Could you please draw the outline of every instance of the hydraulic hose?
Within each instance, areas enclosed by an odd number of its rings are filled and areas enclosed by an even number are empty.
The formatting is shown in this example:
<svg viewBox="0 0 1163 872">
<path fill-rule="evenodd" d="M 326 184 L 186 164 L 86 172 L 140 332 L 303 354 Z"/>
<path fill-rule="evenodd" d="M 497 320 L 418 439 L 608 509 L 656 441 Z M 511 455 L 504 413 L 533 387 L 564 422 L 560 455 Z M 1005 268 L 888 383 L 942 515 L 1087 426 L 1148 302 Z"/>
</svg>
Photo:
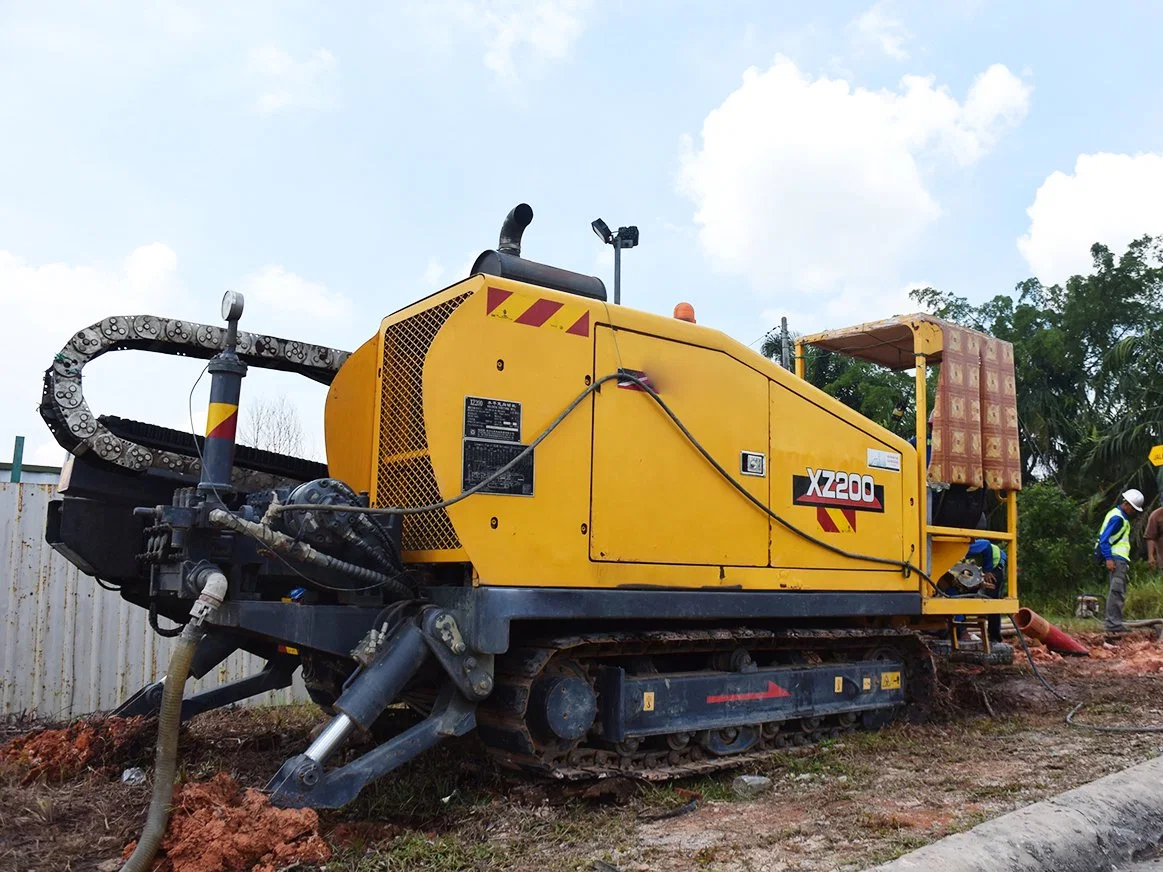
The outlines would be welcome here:
<svg viewBox="0 0 1163 872">
<path fill-rule="evenodd" d="M 183 629 L 172 654 L 164 683 L 158 725 L 153 791 L 145 825 L 133 853 L 123 866 L 120 872 L 146 872 L 152 864 L 167 828 L 177 766 L 178 742 L 184 687 L 197 644 L 204 635 L 203 622 L 222 602 L 227 592 L 227 579 L 219 570 L 205 572 L 202 592 L 191 610 L 190 620 Z"/>
<path fill-rule="evenodd" d="M 411 599 L 415 594 L 405 584 L 390 576 L 336 558 L 319 551 L 306 543 L 279 532 L 266 525 L 242 519 L 223 509 L 212 509 L 209 515 L 210 523 L 251 537 L 277 551 L 299 560 L 327 569 L 343 573 L 368 583 L 368 587 L 359 589 L 381 588 L 395 599 Z M 327 507 L 315 506 L 316 510 Z"/>
</svg>

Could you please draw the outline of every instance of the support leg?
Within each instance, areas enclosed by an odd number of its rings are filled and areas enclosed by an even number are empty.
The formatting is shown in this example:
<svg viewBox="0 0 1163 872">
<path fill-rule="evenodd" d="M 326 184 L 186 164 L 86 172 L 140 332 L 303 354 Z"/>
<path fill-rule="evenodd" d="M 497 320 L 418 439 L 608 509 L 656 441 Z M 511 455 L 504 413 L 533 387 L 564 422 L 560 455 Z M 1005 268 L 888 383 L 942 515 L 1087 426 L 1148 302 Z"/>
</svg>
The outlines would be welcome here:
<svg viewBox="0 0 1163 872">
<path fill-rule="evenodd" d="M 294 658 L 284 659 L 280 658 L 267 663 L 260 672 L 221 686 L 204 691 L 183 700 L 181 712 L 182 723 L 200 713 L 241 701 L 265 692 L 289 687 L 298 664 Z"/>
<path fill-rule="evenodd" d="M 278 658 L 267 663 L 260 672 L 221 686 L 204 691 L 183 700 L 181 712 L 182 723 L 203 712 L 238 702 L 271 690 L 281 689 L 291 685 L 293 674 L 298 665 L 296 658 Z M 143 688 L 131 697 L 114 712 L 117 716 L 128 717 L 139 715 L 151 716 L 158 713 L 165 678 Z"/>
<path fill-rule="evenodd" d="M 200 679 L 238 649 L 238 645 L 228 636 L 210 632 L 199 641 L 190 668 L 190 677 Z M 114 716 L 127 717 L 142 715 L 150 716 L 158 713 L 165 680 L 164 676 L 157 681 L 146 685 L 132 695 L 113 711 Z"/>
<path fill-rule="evenodd" d="M 315 750 L 315 746 L 330 739 L 326 730 L 308 752 L 287 760 L 267 787 L 274 805 L 284 807 L 340 808 L 353 800 L 365 786 L 414 758 L 447 737 L 463 735 L 475 728 L 476 702 L 468 700 L 452 687 L 446 687 L 439 697 L 429 717 L 348 764 L 325 775 L 321 762 L 317 759 L 326 748 Z"/>
<path fill-rule="evenodd" d="M 446 716 L 456 721 L 463 711 L 449 699 L 466 699 L 458 693 L 447 691 L 428 720 L 397 736 L 366 757 L 382 762 L 360 769 L 357 761 L 335 774 L 337 781 L 323 775 L 323 764 L 357 726 L 367 730 L 425 663 L 430 653 L 430 646 L 414 620 L 407 620 L 392 632 L 373 661 L 350 682 L 334 707 L 339 713 L 304 753 L 286 761 L 268 785 L 276 804 L 336 807 L 350 801 L 367 782 L 397 766 L 434 744 L 450 728 L 445 721 Z M 472 729 L 475 704 L 465 703 L 471 724 L 464 729 Z M 350 772 L 364 773 L 354 779 Z"/>
</svg>

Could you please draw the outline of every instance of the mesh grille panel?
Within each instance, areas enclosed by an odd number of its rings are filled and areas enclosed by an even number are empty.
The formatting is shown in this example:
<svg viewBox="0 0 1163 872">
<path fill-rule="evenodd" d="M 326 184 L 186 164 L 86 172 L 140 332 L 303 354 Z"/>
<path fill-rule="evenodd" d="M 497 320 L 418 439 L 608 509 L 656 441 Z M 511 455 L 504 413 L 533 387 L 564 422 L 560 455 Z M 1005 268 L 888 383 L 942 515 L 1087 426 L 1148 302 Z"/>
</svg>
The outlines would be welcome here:
<svg viewBox="0 0 1163 872">
<path fill-rule="evenodd" d="M 468 295 L 464 295 L 447 301 L 390 326 L 385 330 L 380 419 L 380 452 L 376 494 L 376 505 L 415 506 L 434 504 L 441 501 L 430 460 L 423 414 L 422 378 L 425 359 L 430 345 L 440 328 Z M 405 551 L 434 551 L 460 548 L 460 543 L 446 511 L 441 510 L 417 515 L 404 516 L 402 542 Z"/>
</svg>

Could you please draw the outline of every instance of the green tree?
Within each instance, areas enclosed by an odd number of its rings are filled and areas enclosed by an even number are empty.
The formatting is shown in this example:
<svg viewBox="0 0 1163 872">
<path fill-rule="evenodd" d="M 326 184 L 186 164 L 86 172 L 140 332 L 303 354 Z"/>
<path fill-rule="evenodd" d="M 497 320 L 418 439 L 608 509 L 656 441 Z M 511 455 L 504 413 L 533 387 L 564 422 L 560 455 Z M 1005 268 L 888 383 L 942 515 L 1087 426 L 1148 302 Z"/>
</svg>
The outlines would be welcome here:
<svg viewBox="0 0 1163 872">
<path fill-rule="evenodd" d="M 895 372 L 861 360 L 809 346 L 804 349 L 805 380 L 882 426 L 899 431 L 906 437 L 912 433 L 914 398 L 913 377 L 905 373 Z M 773 333 L 765 337 L 759 353 L 778 362 L 781 354 L 781 340 L 779 334 Z M 893 412 L 899 407 L 903 414 L 903 418 L 894 417 Z M 798 334 L 792 337 L 793 344 Z"/>
<path fill-rule="evenodd" d="M 1019 590 L 1021 596 L 1044 602 L 1055 595 L 1074 590 L 1093 582 L 1097 590 L 1101 575 L 1090 557 L 1098 531 L 1092 531 L 1086 521 L 1083 507 L 1054 483 L 1042 482 L 1023 488 L 1019 502 L 1018 564 L 1021 571 Z"/>
<path fill-rule="evenodd" d="M 1141 334 L 1128 336 L 1116 344 L 1107 355 L 1102 372 L 1104 378 L 1117 383 L 1118 405 L 1110 411 L 1110 419 L 1102 429 L 1093 431 L 1081 446 L 1080 454 L 1088 471 L 1104 470 L 1115 486 L 1134 486 L 1146 492 L 1159 487 L 1159 475 L 1142 460 L 1152 447 L 1163 442 L 1163 325 L 1147 327 Z"/>
<path fill-rule="evenodd" d="M 1152 439 L 1160 435 L 1158 387 L 1160 383 L 1158 331 L 1163 309 L 1163 238 L 1144 237 L 1131 243 L 1120 258 L 1100 243 L 1091 247 L 1093 272 L 1047 288 L 1034 277 L 1017 284 L 1013 295 L 999 295 L 977 307 L 960 297 L 931 288 L 913 292 L 913 297 L 932 314 L 982 330 L 1014 344 L 1020 428 L 1027 481 L 1054 479 L 1071 495 L 1088 502 L 1102 503 L 1131 482 L 1150 484 L 1151 476 L 1144 459 Z"/>
</svg>

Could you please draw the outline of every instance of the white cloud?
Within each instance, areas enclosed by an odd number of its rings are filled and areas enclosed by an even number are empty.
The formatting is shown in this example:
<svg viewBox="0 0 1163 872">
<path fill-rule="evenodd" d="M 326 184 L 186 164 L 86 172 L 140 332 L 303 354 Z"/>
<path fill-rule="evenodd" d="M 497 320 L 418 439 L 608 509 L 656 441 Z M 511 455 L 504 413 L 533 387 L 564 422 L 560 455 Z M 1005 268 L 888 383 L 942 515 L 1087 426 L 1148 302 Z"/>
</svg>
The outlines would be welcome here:
<svg viewBox="0 0 1163 872">
<path fill-rule="evenodd" d="M 429 36 L 433 42 L 466 41 L 485 47 L 481 62 L 504 83 L 513 84 L 524 78 L 530 67 L 567 58 L 575 42 L 585 30 L 593 0 L 418 0 L 409 4 L 408 11 L 429 27 Z"/>
<path fill-rule="evenodd" d="M 353 304 L 349 298 L 320 284 L 306 280 L 278 265 L 268 265 L 246 277 L 240 286 L 248 301 L 252 300 L 258 303 L 264 314 L 271 315 L 289 313 L 309 319 L 341 320 L 353 315 Z"/>
<path fill-rule="evenodd" d="M 130 286 L 147 294 L 155 295 L 159 289 L 173 288 L 177 273 L 177 255 L 169 246 L 162 243 L 154 243 L 137 248 L 124 262 L 126 278 Z"/>
<path fill-rule="evenodd" d="M 864 299 L 869 292 L 855 289 L 901 286 L 898 263 L 942 212 L 920 171 L 919 160 L 938 168 L 943 156 L 965 166 L 981 158 L 1026 112 L 1030 88 L 1002 66 L 991 67 L 976 79 L 962 103 L 931 78 L 905 76 L 898 90 L 870 91 L 827 76 L 813 79 L 781 55 L 767 71 L 747 70 L 742 85 L 704 119 L 699 145 L 684 137 L 678 188 L 695 203 L 700 243 L 716 268 L 749 277 L 756 288 L 772 295 L 796 292 L 852 293 Z"/>
<path fill-rule="evenodd" d="M 886 2 L 880 0 L 857 18 L 851 22 L 850 27 L 855 30 L 859 42 L 866 43 L 874 46 L 888 56 L 898 61 L 908 60 L 909 54 L 903 45 L 912 37 L 901 20 L 890 12 Z"/>
<path fill-rule="evenodd" d="M 174 251 L 161 242 L 135 248 L 117 267 L 95 266 L 75 267 L 60 262 L 33 267 L 25 259 L 0 249 L 0 287 L 5 290 L 6 307 L 15 307 L 15 312 L 8 310 L 17 323 L 43 322 L 44 313 L 53 313 L 54 320 L 66 316 L 84 321 L 83 326 L 107 315 L 140 313 L 159 304 L 182 303 L 182 295 L 177 279 L 177 257 Z M 68 335 L 67 331 L 60 339 L 62 344 Z M 15 330 L 17 337 L 26 334 Z"/>
<path fill-rule="evenodd" d="M 975 78 L 951 136 L 953 150 L 962 163 L 974 162 L 989 152 L 1003 135 L 1019 125 L 1028 113 L 1032 88 L 1002 64 L 994 64 Z"/>
<path fill-rule="evenodd" d="M 1056 171 L 1050 174 L 1039 188 L 1027 211 L 1030 221 L 1028 232 L 1017 240 L 1018 247 L 1035 275 L 1048 284 L 1063 282 L 1072 275 L 1089 273 L 1091 266 L 1090 247 L 1097 241 L 1119 251 L 1133 240 L 1147 234 L 1163 235 L 1163 154 L 1145 153 L 1137 155 L 1098 153 L 1079 155 L 1072 174 Z"/>
<path fill-rule="evenodd" d="M 910 291 L 928 286 L 924 283 L 911 282 L 905 285 L 877 286 L 865 284 L 849 284 L 833 295 L 824 297 L 797 297 L 783 302 L 780 308 L 771 307 L 761 312 L 761 323 L 778 325 L 781 317 L 788 317 L 790 330 L 805 333 L 869 322 L 917 312 L 921 308 L 909 296 Z"/>
<path fill-rule="evenodd" d="M 254 79 L 259 92 L 256 102 L 257 111 L 266 114 L 293 108 L 317 109 L 330 107 L 334 101 L 334 74 L 335 58 L 328 50 L 320 48 L 312 51 L 299 61 L 281 48 L 270 44 L 251 49 L 248 59 L 248 71 Z"/>
<path fill-rule="evenodd" d="M 30 462 L 59 464 L 63 454 L 36 413 L 44 371 L 74 332 L 110 315 L 157 314 L 189 316 L 190 304 L 177 279 L 177 256 L 166 244 L 156 243 L 137 248 L 117 265 L 74 266 L 63 263 L 33 265 L 11 252 L 0 250 L 0 295 L 5 301 L 6 314 L 12 324 L 35 325 L 35 329 L 11 329 L 5 339 L 5 376 L 0 382 L 0 406 L 10 411 L 0 421 L 0 451 L 11 445 L 13 436 L 26 435 Z M 112 383 L 91 388 L 87 372 L 86 393 L 133 395 L 133 387 L 128 385 L 120 392 Z M 132 377 L 129 368 L 115 368 L 115 381 Z M 92 404 L 101 414 L 125 412 Z M 104 359 L 93 364 L 108 374 Z"/>
<path fill-rule="evenodd" d="M 441 280 L 445 273 L 444 267 L 434 258 L 430 258 L 423 274 L 422 280 L 425 287 L 432 289 L 441 287 Z"/>
</svg>

